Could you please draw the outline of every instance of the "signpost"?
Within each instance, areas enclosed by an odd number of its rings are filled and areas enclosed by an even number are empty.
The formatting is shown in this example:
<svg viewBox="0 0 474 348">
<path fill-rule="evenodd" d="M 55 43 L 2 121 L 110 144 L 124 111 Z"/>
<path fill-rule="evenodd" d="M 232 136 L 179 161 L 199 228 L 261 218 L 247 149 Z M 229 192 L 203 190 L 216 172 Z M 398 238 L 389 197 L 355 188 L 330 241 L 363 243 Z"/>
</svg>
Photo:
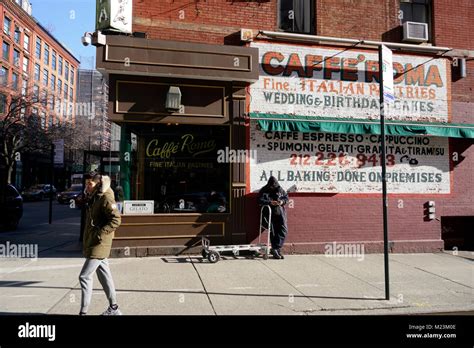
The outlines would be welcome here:
<svg viewBox="0 0 474 348">
<path fill-rule="evenodd" d="M 52 212 L 53 192 L 54 172 L 54 166 L 56 162 L 55 146 L 55 142 L 54 141 L 51 145 L 51 159 L 50 174 L 49 195 L 49 224 L 52 224 Z"/>
<path fill-rule="evenodd" d="M 390 49 L 383 45 L 380 45 L 379 50 L 379 60 L 380 84 L 379 88 L 380 100 L 380 116 L 381 138 L 381 150 L 382 186 L 383 216 L 384 255 L 385 292 L 385 299 L 390 300 L 389 277 L 388 237 L 388 212 L 387 189 L 386 166 L 385 132 L 384 113 L 385 112 L 384 107 L 385 97 L 390 101 L 394 101 L 393 88 L 393 82 L 392 53 Z"/>
</svg>

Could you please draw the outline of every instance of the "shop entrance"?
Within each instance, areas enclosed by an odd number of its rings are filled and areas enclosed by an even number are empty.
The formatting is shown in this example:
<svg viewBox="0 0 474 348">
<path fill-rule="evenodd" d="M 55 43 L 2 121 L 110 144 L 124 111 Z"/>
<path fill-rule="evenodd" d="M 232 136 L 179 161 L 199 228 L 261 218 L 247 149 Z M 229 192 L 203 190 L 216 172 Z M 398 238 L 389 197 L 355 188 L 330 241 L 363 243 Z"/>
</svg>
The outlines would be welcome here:
<svg viewBox="0 0 474 348">
<path fill-rule="evenodd" d="M 228 163 L 218 163 L 218 151 L 224 149 L 229 146 L 229 126 L 220 126 L 155 124 L 150 126 L 138 125 L 132 126 L 131 130 L 137 137 L 136 165 L 132 169 L 132 182 L 136 184 L 131 189 L 132 199 L 145 200 L 154 200 L 154 214 L 199 213 L 230 213 L 230 167 Z"/>
</svg>

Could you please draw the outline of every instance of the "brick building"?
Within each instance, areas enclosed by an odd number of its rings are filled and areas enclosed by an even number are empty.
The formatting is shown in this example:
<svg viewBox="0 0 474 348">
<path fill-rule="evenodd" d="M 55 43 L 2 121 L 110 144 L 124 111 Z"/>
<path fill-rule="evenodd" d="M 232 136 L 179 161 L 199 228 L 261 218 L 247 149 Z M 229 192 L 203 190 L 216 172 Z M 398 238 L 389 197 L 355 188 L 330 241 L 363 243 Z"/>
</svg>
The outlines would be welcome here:
<svg viewBox="0 0 474 348">
<path fill-rule="evenodd" d="M 175 252 L 197 245 L 201 235 L 211 236 L 212 244 L 255 241 L 258 230 L 257 192 L 271 174 L 277 176 L 292 200 L 287 208 L 289 229 L 286 250 L 293 252 L 322 252 L 328 243 L 364 243 L 367 251 L 382 251 L 382 219 L 380 165 L 378 85 L 378 46 L 382 42 L 393 51 L 395 101 L 387 106 L 388 148 L 387 152 L 389 228 L 390 247 L 393 252 L 432 251 L 444 248 L 472 248 L 473 196 L 473 100 L 474 38 L 467 29 L 474 18 L 474 2 L 467 0 L 458 1 L 455 8 L 449 0 L 386 0 L 172 1 L 133 1 L 133 36 L 107 32 L 105 45 L 98 43 L 97 67 L 110 77 L 109 118 L 122 126 L 122 154 L 132 154 L 132 164 L 121 162 L 122 185 L 129 200 L 154 200 L 154 211 L 148 215 L 125 215 L 114 244 L 114 248 L 132 247 L 134 253 Z M 215 149 L 256 150 L 257 158 L 243 163 L 221 164 L 215 160 Z M 221 215 L 198 207 L 209 198 L 203 192 L 220 191 L 226 205 Z M 176 108 L 167 102 L 177 95 L 182 99 Z M 428 212 L 434 201 L 435 216 Z"/>
<path fill-rule="evenodd" d="M 37 114 L 40 118 L 40 128 L 45 129 L 60 122 L 75 122 L 75 110 L 73 106 L 76 101 L 77 70 L 80 62 L 45 28 L 32 16 L 32 8 L 29 0 L 1 0 L 0 4 L 1 40 L 2 38 L 1 76 L 0 112 L 4 113 L 6 104 L 12 93 L 32 93 L 40 98 L 45 103 L 36 103 L 30 107 L 21 110 L 22 115 Z M 49 157 L 43 158 L 22 153 L 22 162 L 17 162 L 16 173 L 16 184 L 20 186 L 28 186 L 36 180 L 45 182 L 48 174 Z"/>
</svg>

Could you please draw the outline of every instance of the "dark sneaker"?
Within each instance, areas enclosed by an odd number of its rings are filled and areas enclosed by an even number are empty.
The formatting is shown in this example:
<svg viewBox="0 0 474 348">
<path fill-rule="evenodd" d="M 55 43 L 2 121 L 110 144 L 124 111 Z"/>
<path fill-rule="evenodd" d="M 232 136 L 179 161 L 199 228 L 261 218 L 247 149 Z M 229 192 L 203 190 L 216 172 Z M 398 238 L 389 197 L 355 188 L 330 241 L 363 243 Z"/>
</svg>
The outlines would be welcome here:
<svg viewBox="0 0 474 348">
<path fill-rule="evenodd" d="M 274 259 L 281 259 L 281 258 L 280 254 L 279 254 L 277 249 L 271 249 L 271 251 L 270 252 Z"/>
<path fill-rule="evenodd" d="M 280 257 L 280 259 L 284 259 L 285 258 L 283 254 L 282 254 L 280 249 L 277 250 L 277 251 Z"/>
<path fill-rule="evenodd" d="M 102 315 L 109 316 L 118 315 L 122 315 L 121 311 L 118 308 L 114 309 L 113 308 L 109 306 L 107 310 L 102 313 Z"/>
</svg>

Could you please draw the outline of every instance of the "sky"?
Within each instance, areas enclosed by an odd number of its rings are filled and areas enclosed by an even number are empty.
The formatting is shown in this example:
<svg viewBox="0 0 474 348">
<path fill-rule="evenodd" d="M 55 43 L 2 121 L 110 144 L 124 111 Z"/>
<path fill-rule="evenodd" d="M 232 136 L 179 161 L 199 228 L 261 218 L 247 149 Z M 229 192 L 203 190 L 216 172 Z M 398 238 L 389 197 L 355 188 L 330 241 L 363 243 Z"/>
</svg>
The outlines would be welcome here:
<svg viewBox="0 0 474 348">
<path fill-rule="evenodd" d="M 58 41 L 59 41 L 73 53 L 75 57 L 81 61 L 81 68 L 88 69 L 95 68 L 95 47 L 90 45 L 86 47 L 82 45 L 81 38 L 85 32 L 93 32 L 95 28 L 95 0 L 30 0 L 32 7 L 32 14 L 42 26 L 48 29 Z"/>
</svg>

